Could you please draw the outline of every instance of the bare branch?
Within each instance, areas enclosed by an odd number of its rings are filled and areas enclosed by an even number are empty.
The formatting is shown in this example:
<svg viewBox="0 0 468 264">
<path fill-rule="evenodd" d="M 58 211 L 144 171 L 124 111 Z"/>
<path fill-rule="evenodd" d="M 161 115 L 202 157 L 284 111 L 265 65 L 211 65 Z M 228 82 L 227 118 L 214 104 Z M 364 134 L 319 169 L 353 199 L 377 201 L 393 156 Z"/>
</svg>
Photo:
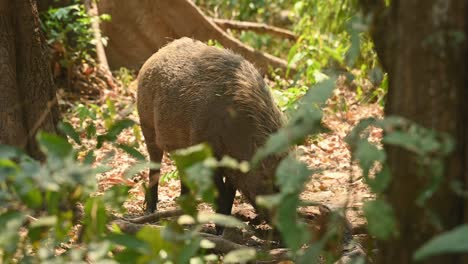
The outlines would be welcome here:
<svg viewBox="0 0 468 264">
<path fill-rule="evenodd" d="M 142 224 L 146 223 L 155 222 L 163 218 L 167 218 L 180 216 L 183 215 L 183 211 L 179 209 L 174 209 L 176 210 L 163 211 L 159 211 L 155 213 L 131 219 L 125 219 L 125 221 L 136 224 Z"/>
</svg>

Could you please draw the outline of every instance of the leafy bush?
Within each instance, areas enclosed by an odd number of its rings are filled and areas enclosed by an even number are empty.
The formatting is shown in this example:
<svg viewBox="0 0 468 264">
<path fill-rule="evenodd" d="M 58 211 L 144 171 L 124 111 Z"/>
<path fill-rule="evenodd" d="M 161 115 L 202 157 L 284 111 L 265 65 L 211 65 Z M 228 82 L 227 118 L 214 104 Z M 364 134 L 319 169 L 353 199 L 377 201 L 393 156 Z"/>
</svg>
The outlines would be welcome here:
<svg viewBox="0 0 468 264">
<path fill-rule="evenodd" d="M 52 8 L 41 14 L 42 29 L 46 36 L 47 41 L 57 55 L 61 57 L 59 61 L 62 67 L 68 68 L 73 63 L 79 61 L 94 61 L 95 49 L 94 37 L 91 28 L 92 18 L 87 13 L 83 4 L 78 0 L 74 0 L 72 5 L 58 8 Z M 100 16 L 100 20 L 109 20 L 110 16 L 104 14 Z M 103 44 L 106 45 L 106 39 L 103 37 Z"/>
<path fill-rule="evenodd" d="M 0 210 L 0 220 L 3 230 L 0 235 L 2 258 L 3 262 L 9 263 L 13 261 L 27 262 L 34 261 L 46 262 L 54 260 L 59 262 L 80 261 L 87 258 L 97 262 L 108 258 L 107 252 L 112 246 L 104 240 L 107 221 L 108 221 L 105 205 L 120 211 L 126 194 L 126 186 L 116 186 L 107 192 L 119 194 L 111 199 L 107 196 L 93 196 L 97 189 L 95 174 L 106 169 L 102 166 L 94 167 L 86 163 L 79 162 L 76 157 L 76 153 L 65 139 L 45 133 L 40 133 L 37 138 L 41 148 L 47 155 L 47 161 L 42 164 L 30 158 L 19 150 L 5 146 L 0 146 L 0 177 L 3 183 L 0 188 L 1 202 L 7 206 Z M 86 243 L 86 247 L 73 247 L 67 250 L 62 254 L 57 254 L 57 250 L 75 240 L 80 240 Z M 83 225 L 81 231 L 77 231 L 73 228 L 80 221 Z M 84 217 L 78 209 L 77 203 L 81 203 L 84 207 Z"/>
</svg>

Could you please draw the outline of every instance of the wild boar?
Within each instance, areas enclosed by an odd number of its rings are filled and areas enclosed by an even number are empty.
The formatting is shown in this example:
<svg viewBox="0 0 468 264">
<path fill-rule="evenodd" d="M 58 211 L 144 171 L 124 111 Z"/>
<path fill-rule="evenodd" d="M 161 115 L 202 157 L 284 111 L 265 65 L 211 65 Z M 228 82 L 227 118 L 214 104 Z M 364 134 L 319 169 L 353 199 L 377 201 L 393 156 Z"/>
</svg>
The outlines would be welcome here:
<svg viewBox="0 0 468 264">
<path fill-rule="evenodd" d="M 137 103 L 141 126 L 151 161 L 161 162 L 163 151 L 172 151 L 205 142 L 211 146 L 217 159 L 227 155 L 239 160 L 250 160 L 257 149 L 265 143 L 269 135 L 278 130 L 283 124 L 283 117 L 262 77 L 252 64 L 230 51 L 207 45 L 189 38 L 181 38 L 170 43 L 151 56 L 143 65 L 138 76 L 138 90 Z M 240 191 L 255 208 L 255 196 L 275 193 L 278 189 L 274 183 L 275 170 L 280 160 L 279 155 L 267 158 L 258 166 L 247 173 L 231 170 L 218 169 L 214 180 L 219 194 L 216 202 L 218 213 L 230 214 L 236 190 Z M 149 186 L 145 199 L 147 212 L 154 212 L 158 199 L 158 183 L 160 175 L 158 170 L 149 170 Z M 187 190 L 183 186 L 182 193 Z"/>
</svg>

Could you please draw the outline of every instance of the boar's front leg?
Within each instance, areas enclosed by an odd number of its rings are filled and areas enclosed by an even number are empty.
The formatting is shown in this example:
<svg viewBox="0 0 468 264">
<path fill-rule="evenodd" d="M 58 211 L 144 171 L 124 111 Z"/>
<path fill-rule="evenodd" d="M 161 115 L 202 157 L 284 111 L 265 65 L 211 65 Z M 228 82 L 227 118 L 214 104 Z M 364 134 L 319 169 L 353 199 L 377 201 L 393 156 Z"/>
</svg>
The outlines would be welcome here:
<svg viewBox="0 0 468 264">
<path fill-rule="evenodd" d="M 214 178 L 215 184 L 218 191 L 218 196 L 216 200 L 216 213 L 227 215 L 231 214 L 233 203 L 235 196 L 236 190 L 234 186 L 230 182 L 227 178 L 225 182 L 223 179 L 223 175 L 222 170 L 218 169 Z M 216 234 L 221 235 L 224 229 L 224 228 L 218 225 L 216 227 Z"/>
</svg>

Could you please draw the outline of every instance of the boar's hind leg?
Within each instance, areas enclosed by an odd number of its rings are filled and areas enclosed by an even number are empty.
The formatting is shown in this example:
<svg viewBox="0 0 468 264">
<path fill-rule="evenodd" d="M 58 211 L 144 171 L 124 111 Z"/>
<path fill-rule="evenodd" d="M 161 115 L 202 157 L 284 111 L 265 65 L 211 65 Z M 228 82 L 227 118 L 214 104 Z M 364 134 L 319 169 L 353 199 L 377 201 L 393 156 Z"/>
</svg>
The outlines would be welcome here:
<svg viewBox="0 0 468 264">
<path fill-rule="evenodd" d="M 145 195 L 146 213 L 152 213 L 156 210 L 158 199 L 158 186 L 160 175 L 160 169 L 149 169 L 149 184 Z M 155 131 L 153 126 L 146 126 L 142 124 L 141 126 L 144 137 L 149 155 L 150 161 L 156 163 L 161 163 L 162 158 L 163 154 L 163 150 L 158 147 L 156 143 L 155 136 Z"/>
<path fill-rule="evenodd" d="M 223 181 L 223 175 L 222 170 L 218 169 L 214 178 L 215 184 L 218 191 L 218 196 L 216 202 L 216 213 L 227 215 L 231 214 L 233 203 L 235 196 L 236 190 L 234 186 L 226 178 L 226 181 Z M 216 232 L 219 236 L 223 232 L 223 228 L 218 225 L 216 227 Z"/>
</svg>

